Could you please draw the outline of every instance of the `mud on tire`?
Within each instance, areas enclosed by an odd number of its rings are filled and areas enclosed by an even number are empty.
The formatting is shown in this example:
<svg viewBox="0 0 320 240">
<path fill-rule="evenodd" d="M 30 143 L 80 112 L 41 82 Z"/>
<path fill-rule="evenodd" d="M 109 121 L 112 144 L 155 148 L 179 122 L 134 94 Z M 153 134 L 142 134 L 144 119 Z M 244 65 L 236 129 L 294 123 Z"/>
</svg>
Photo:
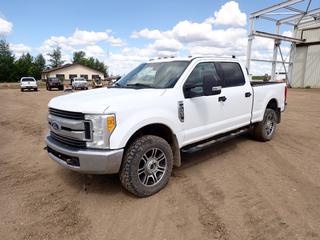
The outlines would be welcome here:
<svg viewBox="0 0 320 240">
<path fill-rule="evenodd" d="M 167 141 L 157 136 L 149 135 L 145 135 L 134 140 L 125 151 L 124 157 L 120 172 L 120 180 L 124 188 L 125 188 L 130 192 L 139 197 L 146 197 L 156 193 L 166 186 L 171 175 L 173 164 L 173 154 L 170 146 Z"/>
</svg>

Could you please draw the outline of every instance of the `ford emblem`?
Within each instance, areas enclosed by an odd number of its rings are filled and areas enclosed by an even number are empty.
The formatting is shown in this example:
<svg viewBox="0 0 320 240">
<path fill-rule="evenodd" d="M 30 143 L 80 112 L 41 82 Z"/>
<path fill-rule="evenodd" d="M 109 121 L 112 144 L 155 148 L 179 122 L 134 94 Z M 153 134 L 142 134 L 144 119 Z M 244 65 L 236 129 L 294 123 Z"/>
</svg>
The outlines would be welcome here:
<svg viewBox="0 0 320 240">
<path fill-rule="evenodd" d="M 61 129 L 61 127 L 59 123 L 54 121 L 51 123 L 51 125 L 52 129 L 56 131 L 60 131 Z"/>
</svg>

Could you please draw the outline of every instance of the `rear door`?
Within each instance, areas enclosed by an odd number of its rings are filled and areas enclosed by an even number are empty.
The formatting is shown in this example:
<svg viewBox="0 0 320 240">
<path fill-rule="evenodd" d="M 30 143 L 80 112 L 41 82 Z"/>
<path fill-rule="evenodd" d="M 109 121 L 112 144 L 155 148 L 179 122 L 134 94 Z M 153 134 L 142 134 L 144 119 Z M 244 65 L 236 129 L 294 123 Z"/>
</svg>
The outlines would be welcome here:
<svg viewBox="0 0 320 240">
<path fill-rule="evenodd" d="M 245 78 L 243 70 L 240 64 L 236 62 L 215 62 L 216 68 L 221 79 L 223 79 L 222 83 L 223 85 L 221 96 L 224 101 L 220 101 L 222 109 L 223 118 L 224 118 L 223 128 L 226 132 L 250 124 L 253 96 L 252 88 L 249 81 Z"/>
</svg>

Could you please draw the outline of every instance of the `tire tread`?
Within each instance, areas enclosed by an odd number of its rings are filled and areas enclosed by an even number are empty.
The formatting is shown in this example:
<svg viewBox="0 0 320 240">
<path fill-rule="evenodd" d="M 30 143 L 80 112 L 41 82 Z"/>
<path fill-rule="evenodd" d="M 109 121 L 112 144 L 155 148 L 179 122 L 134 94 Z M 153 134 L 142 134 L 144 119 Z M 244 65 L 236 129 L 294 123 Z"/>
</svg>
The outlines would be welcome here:
<svg viewBox="0 0 320 240">
<path fill-rule="evenodd" d="M 163 143 L 164 141 L 169 147 L 171 151 L 170 145 L 163 139 L 157 136 L 151 135 L 146 135 L 141 137 L 134 140 L 125 152 L 125 153 L 119 176 L 123 187 L 133 194 L 139 197 L 146 197 L 151 195 L 155 193 L 150 194 L 141 190 L 142 189 L 137 189 L 132 182 L 132 178 L 130 174 L 131 170 L 132 162 L 136 160 L 135 156 L 139 152 L 144 151 L 143 145 L 144 146 L 153 141 L 157 142 L 159 141 Z M 171 169 L 169 169 L 170 173 L 169 177 L 161 184 L 163 186 L 157 191 L 159 191 L 168 183 L 170 175 L 171 175 Z M 172 150 L 171 152 L 171 156 L 167 157 L 168 161 L 170 157 L 172 162 Z"/>
</svg>

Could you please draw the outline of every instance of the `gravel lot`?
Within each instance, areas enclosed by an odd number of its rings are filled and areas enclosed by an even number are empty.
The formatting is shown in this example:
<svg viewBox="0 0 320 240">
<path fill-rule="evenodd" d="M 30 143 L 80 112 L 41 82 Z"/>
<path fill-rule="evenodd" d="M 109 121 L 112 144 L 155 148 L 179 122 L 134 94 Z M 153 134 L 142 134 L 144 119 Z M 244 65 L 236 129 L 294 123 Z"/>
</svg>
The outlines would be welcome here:
<svg viewBox="0 0 320 240">
<path fill-rule="evenodd" d="M 307 240 L 320 239 L 320 90 L 290 90 L 288 107 L 277 130 L 275 137 L 271 142 L 262 143 L 241 137 L 194 154 L 183 155 L 183 166 L 175 170 L 167 188 L 152 197 L 139 199 L 129 194 L 122 188 L 117 175 L 107 176 L 93 176 L 81 175 L 62 168 L 52 161 L 44 150 L 44 139 L 47 129 L 47 104 L 50 99 L 64 93 L 56 91 L 49 92 L 43 89 L 38 92 L 21 92 L 17 89 L 0 89 L 0 239 L 219 239 L 224 240 L 291 239 L 303 239 Z"/>
</svg>

